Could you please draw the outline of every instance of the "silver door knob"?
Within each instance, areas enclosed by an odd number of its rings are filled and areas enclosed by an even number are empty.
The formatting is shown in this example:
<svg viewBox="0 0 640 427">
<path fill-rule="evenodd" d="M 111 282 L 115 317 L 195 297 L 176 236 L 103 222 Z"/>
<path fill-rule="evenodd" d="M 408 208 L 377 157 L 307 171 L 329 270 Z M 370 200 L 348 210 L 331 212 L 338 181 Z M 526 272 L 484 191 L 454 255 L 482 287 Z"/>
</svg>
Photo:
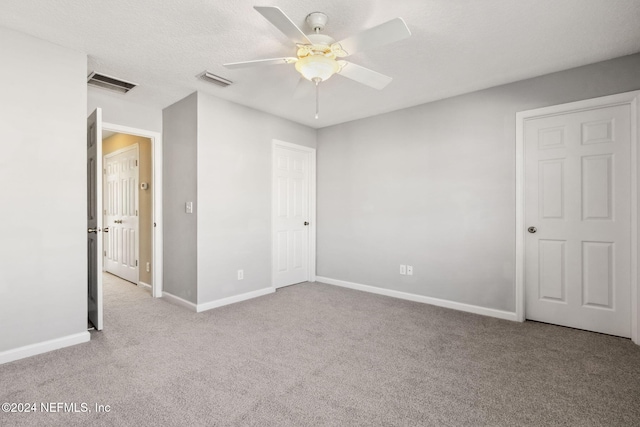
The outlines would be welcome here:
<svg viewBox="0 0 640 427">
<path fill-rule="evenodd" d="M 305 221 L 304 224 L 306 226 L 310 225 L 309 224 L 309 222 Z"/>
<path fill-rule="evenodd" d="M 88 228 L 88 233 L 97 233 L 98 229 L 96 228 Z"/>
<path fill-rule="evenodd" d="M 527 231 L 532 234 L 537 232 L 537 228 L 532 226 L 530 227 L 528 227 Z"/>
<path fill-rule="evenodd" d="M 109 230 L 109 227 L 105 227 L 103 230 L 103 232 L 107 232 L 108 234 Z"/>
</svg>

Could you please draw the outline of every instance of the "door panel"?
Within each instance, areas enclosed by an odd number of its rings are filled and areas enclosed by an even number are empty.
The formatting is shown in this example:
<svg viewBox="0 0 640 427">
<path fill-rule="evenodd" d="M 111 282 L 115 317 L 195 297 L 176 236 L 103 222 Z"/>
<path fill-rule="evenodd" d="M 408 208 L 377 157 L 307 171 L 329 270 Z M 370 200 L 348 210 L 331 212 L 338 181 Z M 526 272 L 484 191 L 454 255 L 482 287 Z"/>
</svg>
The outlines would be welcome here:
<svg viewBox="0 0 640 427">
<path fill-rule="evenodd" d="M 565 241 L 555 240 L 539 240 L 539 258 L 538 262 L 539 270 L 539 276 L 538 280 L 539 286 L 539 298 L 559 302 L 566 302 L 566 280 L 565 282 L 566 266 Z"/>
<path fill-rule="evenodd" d="M 631 335 L 631 121 L 631 110 L 627 104 L 529 119 L 525 123 L 525 223 L 527 227 L 537 227 L 537 233 L 527 233 L 525 244 L 525 318 L 626 337 Z"/>
<path fill-rule="evenodd" d="M 273 196 L 274 233 L 273 238 L 273 277 L 275 287 L 285 286 L 309 280 L 309 229 L 307 225 L 309 220 L 309 183 L 310 159 L 309 153 L 281 147 L 274 147 L 273 176 L 274 187 Z"/>
<path fill-rule="evenodd" d="M 102 256 L 101 252 L 102 244 L 102 201 L 98 191 L 102 185 L 102 149 L 101 144 L 102 130 L 101 109 L 97 108 L 89 117 L 87 121 L 87 197 L 88 257 L 88 318 L 97 330 L 103 330 L 102 275 Z"/>
</svg>

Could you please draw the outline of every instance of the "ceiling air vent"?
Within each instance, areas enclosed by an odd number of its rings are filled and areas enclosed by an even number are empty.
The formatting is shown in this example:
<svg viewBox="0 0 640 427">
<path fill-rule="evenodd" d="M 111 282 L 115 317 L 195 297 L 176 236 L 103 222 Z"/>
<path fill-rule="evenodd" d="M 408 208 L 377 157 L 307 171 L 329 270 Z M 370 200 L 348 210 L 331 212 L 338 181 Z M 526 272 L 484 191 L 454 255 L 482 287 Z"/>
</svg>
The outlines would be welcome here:
<svg viewBox="0 0 640 427">
<path fill-rule="evenodd" d="M 199 77 L 199 78 L 206 81 L 217 85 L 222 87 L 226 87 L 232 84 L 233 82 L 211 73 L 207 71 L 205 71 L 197 76 Z"/>
<path fill-rule="evenodd" d="M 88 85 L 98 87 L 125 94 L 138 85 L 135 83 L 127 82 L 107 75 L 101 74 L 95 72 L 91 72 L 88 77 Z"/>
</svg>

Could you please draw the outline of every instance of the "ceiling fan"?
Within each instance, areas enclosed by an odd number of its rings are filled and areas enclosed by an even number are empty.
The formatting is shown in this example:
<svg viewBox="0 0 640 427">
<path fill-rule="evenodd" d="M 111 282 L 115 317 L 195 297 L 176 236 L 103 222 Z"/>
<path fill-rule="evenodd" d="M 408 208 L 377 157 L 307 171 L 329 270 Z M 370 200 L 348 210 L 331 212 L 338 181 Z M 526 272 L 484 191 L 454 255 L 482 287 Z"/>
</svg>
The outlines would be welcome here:
<svg viewBox="0 0 640 427">
<path fill-rule="evenodd" d="M 267 6 L 253 6 L 257 11 L 297 45 L 296 56 L 274 58 L 222 64 L 226 67 L 231 69 L 265 65 L 286 64 L 294 64 L 297 71 L 301 74 L 303 78 L 314 83 L 316 87 L 316 118 L 318 118 L 318 85 L 336 73 L 357 82 L 379 90 L 391 83 L 392 78 L 356 64 L 340 59 L 369 48 L 375 48 L 410 37 L 411 33 L 402 18 L 396 18 L 352 36 L 346 38 L 337 42 L 330 36 L 320 33 L 324 28 L 328 20 L 327 15 L 321 12 L 313 12 L 306 17 L 306 21 L 313 31 L 309 34 L 305 34 L 280 8 Z"/>
</svg>

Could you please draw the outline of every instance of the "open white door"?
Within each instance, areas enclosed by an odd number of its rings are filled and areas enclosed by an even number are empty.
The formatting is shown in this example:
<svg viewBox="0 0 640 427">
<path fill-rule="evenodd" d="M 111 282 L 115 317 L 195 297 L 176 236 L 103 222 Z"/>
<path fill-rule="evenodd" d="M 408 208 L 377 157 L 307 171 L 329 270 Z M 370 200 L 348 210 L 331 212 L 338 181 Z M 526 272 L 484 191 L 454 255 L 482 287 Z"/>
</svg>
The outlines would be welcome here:
<svg viewBox="0 0 640 427">
<path fill-rule="evenodd" d="M 102 201 L 98 194 L 102 184 L 102 148 L 101 144 L 102 130 L 102 118 L 101 109 L 97 108 L 88 118 L 87 127 L 87 210 L 88 244 L 88 319 L 94 326 L 96 330 L 102 330 L 103 324 L 102 279 L 102 267 L 103 263 L 102 254 Z"/>
</svg>

